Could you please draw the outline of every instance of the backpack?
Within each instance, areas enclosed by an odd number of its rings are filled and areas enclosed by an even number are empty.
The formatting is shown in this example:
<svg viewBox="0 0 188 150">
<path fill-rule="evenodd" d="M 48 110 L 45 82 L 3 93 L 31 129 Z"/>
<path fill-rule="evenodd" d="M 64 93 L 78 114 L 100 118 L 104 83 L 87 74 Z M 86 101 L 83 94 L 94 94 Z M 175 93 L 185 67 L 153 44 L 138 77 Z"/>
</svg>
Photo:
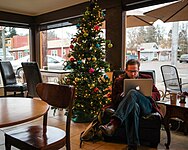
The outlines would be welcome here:
<svg viewBox="0 0 188 150">
<path fill-rule="evenodd" d="M 81 131 L 80 138 L 80 149 L 83 142 L 84 141 L 94 141 L 92 142 L 98 141 L 103 139 L 102 133 L 99 127 L 100 125 L 108 123 L 110 120 L 111 115 L 114 113 L 114 110 L 110 108 L 106 108 L 108 109 L 104 109 L 99 112 L 99 113 L 94 119 L 87 127 L 82 133 Z"/>
</svg>

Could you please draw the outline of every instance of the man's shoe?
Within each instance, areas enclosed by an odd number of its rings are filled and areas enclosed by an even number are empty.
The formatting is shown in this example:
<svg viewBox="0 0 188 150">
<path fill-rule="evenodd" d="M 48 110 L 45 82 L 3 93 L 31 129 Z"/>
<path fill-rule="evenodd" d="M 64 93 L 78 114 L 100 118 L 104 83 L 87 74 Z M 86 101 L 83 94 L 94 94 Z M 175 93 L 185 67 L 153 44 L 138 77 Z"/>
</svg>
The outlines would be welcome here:
<svg viewBox="0 0 188 150">
<path fill-rule="evenodd" d="M 99 126 L 100 130 L 101 128 L 102 133 L 108 136 L 112 136 L 114 133 L 117 127 L 118 126 L 116 126 L 110 122 L 108 124 Z"/>
<path fill-rule="evenodd" d="M 137 145 L 128 145 L 127 150 L 137 150 Z"/>
</svg>

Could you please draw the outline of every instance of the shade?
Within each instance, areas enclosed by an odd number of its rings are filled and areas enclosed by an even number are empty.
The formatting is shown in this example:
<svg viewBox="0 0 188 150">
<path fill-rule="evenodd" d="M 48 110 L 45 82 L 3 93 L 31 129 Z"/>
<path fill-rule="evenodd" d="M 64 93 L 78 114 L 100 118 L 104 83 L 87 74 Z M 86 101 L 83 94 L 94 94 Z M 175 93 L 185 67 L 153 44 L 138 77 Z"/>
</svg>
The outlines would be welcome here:
<svg viewBox="0 0 188 150">
<path fill-rule="evenodd" d="M 179 1 L 175 3 L 168 5 L 165 6 L 154 10 L 149 11 L 149 12 L 144 13 L 145 15 L 159 19 L 163 21 L 164 22 L 170 22 L 183 21 L 187 21 L 188 19 L 188 0 L 183 0 Z"/>
<path fill-rule="evenodd" d="M 149 16 L 141 15 L 128 15 L 126 19 L 127 21 L 127 28 L 131 27 L 146 26 L 150 26 L 158 19 Z"/>
</svg>

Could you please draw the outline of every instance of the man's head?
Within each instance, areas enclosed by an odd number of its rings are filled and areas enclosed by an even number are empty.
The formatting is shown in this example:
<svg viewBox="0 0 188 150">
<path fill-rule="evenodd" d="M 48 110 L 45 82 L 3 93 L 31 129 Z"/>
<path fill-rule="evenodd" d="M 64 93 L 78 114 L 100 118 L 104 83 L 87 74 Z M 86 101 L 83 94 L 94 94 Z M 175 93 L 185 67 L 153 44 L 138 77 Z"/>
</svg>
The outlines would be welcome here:
<svg viewBox="0 0 188 150">
<path fill-rule="evenodd" d="M 125 71 L 129 78 L 133 79 L 138 77 L 139 73 L 140 63 L 139 61 L 134 59 L 129 59 L 131 60 L 128 60 L 126 64 L 126 68 Z"/>
</svg>

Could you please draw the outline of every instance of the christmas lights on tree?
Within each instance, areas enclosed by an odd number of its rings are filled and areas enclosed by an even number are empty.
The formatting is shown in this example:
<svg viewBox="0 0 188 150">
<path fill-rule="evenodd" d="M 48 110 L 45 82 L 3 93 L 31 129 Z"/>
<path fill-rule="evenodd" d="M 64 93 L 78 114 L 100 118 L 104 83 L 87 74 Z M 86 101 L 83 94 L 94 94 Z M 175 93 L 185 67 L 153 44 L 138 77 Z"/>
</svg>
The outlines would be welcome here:
<svg viewBox="0 0 188 150">
<path fill-rule="evenodd" d="M 109 40 L 105 40 L 102 36 L 102 24 L 105 15 L 98 5 L 96 1 L 92 0 L 87 8 L 80 21 L 76 26 L 78 30 L 76 34 L 73 38 L 70 46 L 71 50 L 69 54 L 69 59 L 65 65 L 65 69 L 73 71 L 65 77 L 60 83 L 65 84 L 74 85 L 76 89 L 76 96 L 75 103 L 73 109 L 73 122 L 88 122 L 93 120 L 93 119 L 98 113 L 102 107 L 110 102 L 109 95 L 111 83 L 109 77 L 104 73 L 110 71 L 110 66 L 105 60 L 105 48 L 107 45 L 110 49 L 113 46 Z"/>
</svg>

